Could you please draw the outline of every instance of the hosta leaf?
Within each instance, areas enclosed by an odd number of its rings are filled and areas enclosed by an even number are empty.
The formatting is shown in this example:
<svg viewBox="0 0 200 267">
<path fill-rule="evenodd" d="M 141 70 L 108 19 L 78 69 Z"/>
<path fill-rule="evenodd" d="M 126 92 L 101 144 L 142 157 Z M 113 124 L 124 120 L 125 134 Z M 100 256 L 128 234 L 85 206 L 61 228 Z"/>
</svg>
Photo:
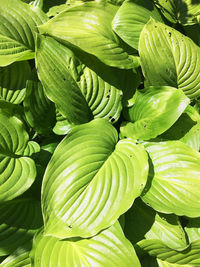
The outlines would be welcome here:
<svg viewBox="0 0 200 267">
<path fill-rule="evenodd" d="M 31 253 L 32 262 L 32 266 L 37 267 L 41 267 L 58 266 L 63 267 L 68 266 L 85 267 L 83 266 L 91 267 L 95 266 L 114 267 L 116 266 L 125 267 L 129 266 L 140 267 L 139 261 L 131 244 L 125 237 L 118 222 L 111 227 L 103 231 L 94 237 L 87 239 L 72 239 L 60 240 L 56 238 L 52 237 L 46 237 L 39 233 L 36 237 L 34 241 L 33 249 Z"/>
<path fill-rule="evenodd" d="M 37 77 L 33 77 L 33 78 L 27 81 L 26 89 L 27 89 L 26 97 L 24 101 L 24 109 L 26 118 L 29 124 L 34 130 L 40 134 L 47 135 L 49 135 L 52 131 L 52 129 L 55 123 L 55 106 L 46 96 L 44 92 L 44 90 L 41 84 L 37 79 Z"/>
<path fill-rule="evenodd" d="M 199 217 L 197 218 L 190 218 L 188 219 L 189 221 L 186 226 L 185 229 L 185 230 L 187 233 L 189 241 L 192 242 L 199 240 L 200 240 L 200 219 Z"/>
<path fill-rule="evenodd" d="M 198 24 L 186 26 L 184 28 L 186 35 L 192 39 L 196 44 L 200 46 L 200 23 Z"/>
<path fill-rule="evenodd" d="M 117 12 L 112 23 L 113 28 L 116 33 L 127 43 L 131 46 L 136 49 L 138 49 L 138 46 L 140 34 L 143 28 L 150 18 L 151 17 L 158 21 L 162 21 L 162 20 L 161 16 L 153 3 L 149 0 L 139 0 L 141 1 L 135 0 L 129 0 L 124 2 Z"/>
<path fill-rule="evenodd" d="M 162 260 L 170 263 L 179 264 L 182 266 L 189 264 L 189 266 L 195 266 L 195 267 L 200 265 L 200 260 L 199 256 L 200 250 L 200 240 L 198 240 L 192 243 L 190 247 L 183 251 L 178 252 L 180 251 L 173 250 L 168 247 L 161 242 L 162 241 L 154 240 L 141 240 L 137 245 L 146 252 L 147 252 L 152 256 Z M 173 266 L 176 267 L 176 266 L 177 265 Z"/>
<path fill-rule="evenodd" d="M 125 51 L 121 45 L 120 41 L 116 34 L 112 30 L 111 24 L 118 7 L 107 3 L 87 2 L 73 7 L 66 10 L 62 12 L 53 18 L 43 25 L 42 24 L 39 28 L 40 33 L 47 34 L 54 37 L 59 40 L 66 43 L 70 42 L 72 44 L 89 53 L 94 55 L 106 64 L 112 66 L 124 69 L 129 69 L 134 67 L 133 61 Z"/>
<path fill-rule="evenodd" d="M 31 267 L 31 263 L 29 255 L 30 251 L 32 247 L 32 240 L 30 240 L 24 244 L 23 243 L 23 247 L 20 247 L 18 248 L 8 256 L 4 259 L 0 265 L 0 267 Z"/>
<path fill-rule="evenodd" d="M 139 241 L 145 238 L 148 239 L 156 239 L 162 241 L 166 245 L 172 249 L 181 250 L 185 249 L 188 245 L 186 239 L 185 233 L 179 221 L 178 216 L 175 215 L 158 213 L 151 208 L 145 205 L 141 200 L 137 199 L 130 210 L 126 214 L 126 223 L 124 232 L 128 239 L 134 244 Z"/>
<path fill-rule="evenodd" d="M 0 0 L 0 66 L 5 66 L 10 64 L 16 61 L 34 58 L 35 42 L 35 35 L 37 31 L 37 26 L 44 23 L 47 19 L 47 16 L 39 8 L 31 6 L 18 0 Z"/>
<path fill-rule="evenodd" d="M 189 267 L 192 265 L 188 264 L 190 265 L 186 264 L 188 265 L 183 264 L 185 265 L 179 264 L 177 264 L 169 263 L 165 261 L 159 260 L 160 259 L 157 260 L 158 266 L 159 267 Z"/>
<path fill-rule="evenodd" d="M 1 67 L 0 70 L 0 98 L 12 103 L 17 104 L 19 104 L 24 100 L 26 92 L 26 81 L 28 78 L 30 74 L 30 67 L 28 62 L 26 61 L 22 61 L 24 62 L 16 62 L 6 67 Z"/>
<path fill-rule="evenodd" d="M 7 202 L 0 207 L 1 216 L 0 221 L 0 255 L 7 255 L 11 253 L 18 248 L 23 248 L 25 243 L 33 238 L 33 236 L 37 230 L 42 226 L 42 215 L 41 211 L 40 202 L 32 199 L 17 199 L 19 200 L 14 200 Z"/>
<path fill-rule="evenodd" d="M 67 119 L 61 115 L 59 111 L 57 109 L 56 111 L 56 124 L 54 125 L 53 132 L 58 135 L 63 135 L 67 134 L 67 133 L 74 125 L 69 123 Z"/>
<path fill-rule="evenodd" d="M 187 96 L 191 98 L 199 97 L 200 93 L 200 48 L 189 38 L 172 28 L 159 22 L 150 19 L 149 21 L 143 29 L 140 37 L 139 48 L 142 70 L 148 85 L 160 86 L 167 85 L 182 89 Z"/>
<path fill-rule="evenodd" d="M 200 14 L 200 5 L 199 1 L 189 0 L 168 0 L 170 1 L 162 0 L 154 0 L 154 1 L 160 9 L 164 16 L 170 21 L 174 23 L 178 22 L 184 25 L 191 25 L 197 23 L 198 19 L 198 17 Z"/>
<path fill-rule="evenodd" d="M 50 37 L 46 38 L 42 36 L 38 38 L 37 56 L 36 54 L 38 73 L 39 77 L 43 85 L 46 94 L 56 105 L 60 113 L 71 123 L 79 124 L 82 123 L 87 122 L 94 117 L 96 118 L 101 117 L 111 121 L 116 121 L 119 117 L 122 108 L 121 101 L 121 90 L 118 89 L 105 81 L 92 70 L 84 65 L 74 56 L 73 52 Z"/>
<path fill-rule="evenodd" d="M 152 143 L 147 143 L 145 146 L 149 154 L 153 164 L 153 169 L 149 179 L 149 184 L 144 192 L 142 198 L 145 202 L 150 204 L 154 209 L 164 213 L 174 213 L 178 215 L 185 215 L 189 217 L 196 217 L 200 216 L 200 202 L 199 198 L 200 182 L 200 153 L 199 153 L 183 143 L 179 141 L 166 141 L 168 142 Z"/>
<path fill-rule="evenodd" d="M 138 90 L 136 96 L 134 105 L 129 109 L 128 114 L 129 120 L 133 122 L 123 123 L 120 129 L 121 131 L 121 135 L 134 138 L 135 139 L 141 139 L 146 140 L 154 138 L 164 132 L 174 124 L 174 123 L 180 116 L 182 114 L 189 103 L 189 98 L 186 97 L 182 91 L 172 87 L 162 86 L 158 87 L 150 87 L 143 90 Z"/>
<path fill-rule="evenodd" d="M 22 121 L 16 116 L 3 109 L 0 109 L 0 201 L 4 201 L 12 199 L 23 193 L 25 191 L 30 187 L 34 180 L 36 175 L 36 170 L 34 161 L 30 158 L 26 156 L 29 143 L 29 137 L 26 131 Z"/>
<path fill-rule="evenodd" d="M 43 181 L 42 194 L 42 201 L 45 229 L 45 234 L 63 238 L 76 236 L 89 237 L 96 234 L 103 229 L 108 227 L 114 223 L 120 215 L 124 213 L 132 204 L 135 198 L 140 195 L 146 183 L 148 171 L 148 165 L 147 156 L 143 147 L 134 143 L 131 139 L 126 139 L 122 140 L 117 143 L 117 132 L 113 126 L 104 119 L 96 119 L 89 123 L 74 127 L 63 140 L 56 149 L 47 167 Z"/>
</svg>

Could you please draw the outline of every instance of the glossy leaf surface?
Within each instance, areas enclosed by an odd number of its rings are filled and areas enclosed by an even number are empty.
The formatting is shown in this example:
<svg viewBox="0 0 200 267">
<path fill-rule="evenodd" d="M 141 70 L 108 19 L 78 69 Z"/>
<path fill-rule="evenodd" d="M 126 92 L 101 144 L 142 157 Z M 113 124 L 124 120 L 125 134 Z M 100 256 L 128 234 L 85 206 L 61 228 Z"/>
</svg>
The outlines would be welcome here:
<svg viewBox="0 0 200 267">
<path fill-rule="evenodd" d="M 122 140 L 117 143 L 117 133 L 114 127 L 109 123 L 103 119 L 97 119 L 89 123 L 74 127 L 56 149 L 47 167 L 43 182 L 42 195 L 42 203 L 45 227 L 44 231 L 46 235 L 52 235 L 60 238 L 64 238 L 76 236 L 89 237 L 96 234 L 103 229 L 113 224 L 118 218 L 122 214 L 131 206 L 135 198 L 140 195 L 145 186 L 148 173 L 148 166 L 147 155 L 143 147 L 134 143 L 131 139 L 126 139 Z"/>
</svg>

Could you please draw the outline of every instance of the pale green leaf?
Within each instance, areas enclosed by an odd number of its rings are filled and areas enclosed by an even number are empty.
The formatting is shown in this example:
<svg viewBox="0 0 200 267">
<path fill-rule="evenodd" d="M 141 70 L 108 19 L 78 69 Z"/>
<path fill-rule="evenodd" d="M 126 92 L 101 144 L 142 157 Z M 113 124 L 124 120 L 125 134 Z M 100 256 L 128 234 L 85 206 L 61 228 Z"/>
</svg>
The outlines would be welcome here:
<svg viewBox="0 0 200 267">
<path fill-rule="evenodd" d="M 150 19 L 143 29 L 140 37 L 139 48 L 142 70 L 145 78 L 148 85 L 161 86 L 166 85 L 182 89 L 183 91 L 188 97 L 193 98 L 200 96 L 200 48 L 192 40 L 176 30 L 164 24 L 157 22 L 152 19 Z"/>
<path fill-rule="evenodd" d="M 130 208 L 135 198 L 140 195 L 145 186 L 148 173 L 148 164 L 147 155 L 143 147 L 134 143 L 131 139 L 126 139 L 122 140 L 117 143 L 118 138 L 116 129 L 108 122 L 104 119 L 96 119 L 89 123 L 74 127 L 57 147 L 47 167 L 43 181 L 42 192 L 42 202 L 45 228 L 44 229 L 46 235 L 52 235 L 60 238 L 64 238 L 76 236 L 89 237 L 108 227 L 114 223 L 118 218 L 122 214 Z"/>
<path fill-rule="evenodd" d="M 63 135 L 67 134 L 68 131 L 72 129 L 71 128 L 75 125 L 69 123 L 67 119 L 61 115 L 59 111 L 57 109 L 56 111 L 56 124 L 54 125 L 53 132 L 58 135 Z"/>
<path fill-rule="evenodd" d="M 128 117 L 131 122 L 123 123 L 120 129 L 122 136 L 130 137 L 134 139 L 139 139 L 148 140 L 156 137 L 171 127 L 176 121 L 184 111 L 190 101 L 184 94 L 181 90 L 177 90 L 176 88 L 164 86 L 158 87 L 150 87 L 143 90 L 138 90 L 135 97 L 135 102 L 133 106 L 128 110 Z"/>
<path fill-rule="evenodd" d="M 4 201 L 12 199 L 18 196 L 28 189 L 34 181 L 36 174 L 36 170 L 34 161 L 30 158 L 24 155 L 27 151 L 29 144 L 29 137 L 24 125 L 21 119 L 9 112 L 3 109 L 0 109 L 0 201 Z"/>
<path fill-rule="evenodd" d="M 189 241 L 192 242 L 200 240 L 200 219 L 199 217 L 197 218 L 188 218 L 189 222 L 187 224 L 185 228 L 185 230 L 187 233 Z"/>
<path fill-rule="evenodd" d="M 138 49 L 138 46 L 140 34 L 143 28 L 150 18 L 151 17 L 158 21 L 163 21 L 160 14 L 153 3 L 149 0 L 128 0 L 122 3 L 122 5 L 117 12 L 113 20 L 112 25 L 115 32 L 127 43 L 131 46 L 136 49 Z"/>
<path fill-rule="evenodd" d="M 188 264 L 182 264 L 184 265 L 180 264 L 177 264 L 169 263 L 165 261 L 163 261 L 159 259 L 157 259 L 158 267 L 189 267 L 192 265 Z"/>
<path fill-rule="evenodd" d="M 6 67 L 0 67 L 0 98 L 12 103 L 17 104 L 19 104 L 24 100 L 26 92 L 26 81 L 29 77 L 30 73 L 30 67 L 28 62 L 26 61 L 22 61 L 24 62 L 16 62 Z"/>
<path fill-rule="evenodd" d="M 111 84 L 103 80 L 97 73 L 80 62 L 75 56 L 73 52 L 53 39 L 49 37 L 40 36 L 38 39 L 38 44 L 36 57 L 37 63 L 38 74 L 44 88 L 44 90 L 48 98 L 55 102 L 56 106 L 61 114 L 71 123 L 78 124 L 90 121 L 93 118 L 105 118 L 113 122 L 119 118 L 122 107 L 121 100 L 122 91 Z"/>
<path fill-rule="evenodd" d="M 123 48 L 121 42 L 117 36 L 112 30 L 112 26 L 111 24 L 114 16 L 118 8 L 115 6 L 108 3 L 98 3 L 93 1 L 80 4 L 70 8 L 62 12 L 53 18 L 43 25 L 42 24 L 39 28 L 40 33 L 47 34 L 54 37 L 59 40 L 65 43 L 70 43 L 89 53 L 94 55 L 106 64 L 112 66 L 124 69 L 129 69 L 134 67 L 133 60 Z"/>
<path fill-rule="evenodd" d="M 56 238 L 52 237 L 45 237 L 42 232 L 37 235 L 34 241 L 33 248 L 32 253 L 31 251 L 32 265 L 34 267 L 44 267 L 55 266 L 64 267 L 68 266 L 85 267 L 102 267 L 100 266 L 109 267 L 117 267 L 115 266 L 125 267 L 130 266 L 139 267 L 141 266 L 133 248 L 131 244 L 125 237 L 118 222 L 111 227 L 103 231 L 94 237 L 87 239 L 70 239 L 60 240 Z"/>
<path fill-rule="evenodd" d="M 200 266 L 200 256 L 199 258 L 200 250 L 200 240 L 198 240 L 192 243 L 190 247 L 183 251 L 178 252 L 180 251 L 173 250 L 168 247 L 161 242 L 162 241 L 154 240 L 143 240 L 139 242 L 138 242 L 137 246 L 144 250 L 146 252 L 148 252 L 150 256 L 156 257 L 161 260 L 164 261 L 175 264 L 178 264 L 184 267 L 186 267 L 184 265 L 194 266 L 195 267 Z M 172 264 L 172 267 L 177 267 L 176 265 L 174 266 Z M 170 264 L 169 267 L 171 267 Z"/>
<path fill-rule="evenodd" d="M 46 21 L 48 17 L 42 12 L 40 8 L 28 5 L 19 0 L 0 0 L 0 66 L 5 66 L 10 64 L 16 61 L 29 59 L 34 58 L 35 43 L 35 39 L 38 25 L 42 24 Z"/>
<path fill-rule="evenodd" d="M 174 215 L 175 214 L 170 215 L 161 213 L 158 213 L 154 210 L 146 205 L 138 198 L 134 203 L 131 209 L 125 214 L 126 218 L 126 222 L 124 232 L 128 239 L 134 244 L 139 241 L 145 238 L 148 239 L 156 239 L 161 241 L 170 248 L 178 250 L 183 250 L 188 246 L 185 233 L 179 221 L 178 216 Z"/>
<path fill-rule="evenodd" d="M 183 143 L 179 141 L 166 141 L 168 142 L 146 143 L 145 147 L 152 161 L 153 167 L 149 177 L 149 183 L 143 193 L 142 199 L 154 209 L 164 213 L 174 213 L 178 215 L 185 215 L 189 217 L 196 217 L 200 216 L 200 201 L 199 197 L 200 183 L 200 153 L 199 153 Z"/>
<path fill-rule="evenodd" d="M 42 226 L 42 215 L 41 211 L 40 202 L 32 199 L 19 199 L 15 200 L 9 201 L 0 206 L 0 212 L 1 216 L 0 221 L 0 255 L 8 255 L 18 248 L 23 248 L 25 243 L 33 238 L 33 236 L 37 230 Z"/>
</svg>

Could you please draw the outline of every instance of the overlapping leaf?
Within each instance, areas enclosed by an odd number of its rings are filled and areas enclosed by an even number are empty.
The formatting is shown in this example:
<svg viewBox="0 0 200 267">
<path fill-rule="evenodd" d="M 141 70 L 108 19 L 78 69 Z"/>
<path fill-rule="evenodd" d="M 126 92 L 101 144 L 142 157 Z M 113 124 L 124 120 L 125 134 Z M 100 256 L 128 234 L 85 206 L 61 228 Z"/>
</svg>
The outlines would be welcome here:
<svg viewBox="0 0 200 267">
<path fill-rule="evenodd" d="M 115 32 L 127 43 L 131 46 L 136 49 L 138 49 L 138 46 L 140 34 L 143 28 L 150 18 L 151 17 L 158 21 L 162 21 L 161 15 L 160 14 L 153 3 L 149 0 L 139 0 L 141 1 L 135 0 L 128 0 L 122 3 L 122 5 L 117 12 L 113 20 L 112 25 Z"/>
<path fill-rule="evenodd" d="M 112 30 L 112 25 L 111 27 L 112 20 L 118 8 L 115 6 L 108 3 L 87 2 L 68 9 L 62 12 L 55 17 L 39 27 L 40 33 L 47 34 L 56 38 L 66 43 L 70 42 L 72 44 L 89 53 L 94 55 L 106 64 L 112 66 L 124 69 L 129 69 L 134 67 L 133 61 L 126 51 L 123 48 L 119 39 L 116 34 Z"/>
<path fill-rule="evenodd" d="M 12 199 L 17 196 L 21 194 L 29 188 L 33 182 L 35 178 L 36 174 L 36 170 L 34 161 L 26 155 L 33 150 L 28 147 L 33 145 L 33 143 L 29 144 L 29 137 L 26 131 L 22 121 L 16 116 L 3 109 L 0 109 L 0 201 L 4 201 Z M 38 150 L 38 145 L 36 145 L 35 149 Z"/>
<path fill-rule="evenodd" d="M 42 225 L 42 215 L 41 211 L 40 202 L 32 199 L 20 199 L 7 202 L 0 207 L 1 216 L 0 221 L 0 255 L 7 255 L 11 253 L 18 248 L 23 249 L 25 243 L 32 239 L 35 233 Z"/>
<path fill-rule="evenodd" d="M 164 213 L 174 213 L 178 215 L 185 215 L 189 217 L 196 217 L 200 216 L 200 202 L 199 198 L 200 182 L 200 153 L 194 150 L 180 141 L 166 141 L 168 142 L 148 143 L 145 146 L 149 154 L 153 164 L 153 168 L 149 179 L 149 183 L 143 196 L 141 198 L 154 209 Z"/>
<path fill-rule="evenodd" d="M 135 102 L 133 106 L 128 110 L 127 115 L 128 119 L 133 122 L 123 123 L 120 129 L 121 131 L 121 135 L 124 136 L 131 137 L 135 139 L 141 139 L 146 140 L 157 137 L 159 135 L 164 132 L 174 124 L 174 123 L 180 116 L 182 114 L 189 103 L 189 98 L 186 97 L 182 91 L 172 87 L 162 86 L 158 87 L 150 87 L 143 90 L 137 91 L 135 98 Z"/>
<path fill-rule="evenodd" d="M 52 132 L 52 128 L 55 123 L 55 106 L 46 96 L 44 92 L 43 88 L 41 84 L 37 79 L 37 75 L 31 79 L 27 81 L 26 90 L 27 88 L 26 97 L 24 101 L 24 109 L 26 117 L 27 120 L 30 126 L 37 132 L 41 134 L 48 135 Z"/>
<path fill-rule="evenodd" d="M 199 256 L 200 250 L 200 240 L 193 242 L 190 247 L 183 251 L 179 252 L 171 249 L 165 245 L 160 241 L 152 240 L 143 240 L 138 243 L 138 246 L 146 252 L 147 252 L 152 256 L 167 262 L 175 264 L 179 264 L 182 266 L 187 265 L 191 266 L 195 266 L 195 267 L 200 265 L 200 260 Z"/>
<path fill-rule="evenodd" d="M 60 240 L 56 238 L 52 237 L 46 237 L 42 235 L 42 232 L 37 235 L 34 241 L 34 245 L 31 253 L 32 263 L 32 267 L 38 267 L 61 266 L 59 267 L 72 266 L 81 267 L 86 266 L 91 267 L 96 266 L 113 267 L 117 266 L 124 267 L 130 266 L 139 267 L 141 266 L 133 248 L 131 244 L 125 237 L 118 222 L 111 227 L 103 231 L 99 234 L 89 239 L 72 239 Z"/>
<path fill-rule="evenodd" d="M 1 0 L 0 3 L 0 66 L 5 66 L 10 64 L 16 61 L 34 58 L 35 42 L 35 36 L 37 31 L 37 26 L 46 22 L 47 16 L 39 8 L 31 6 L 19 0 Z"/>
<path fill-rule="evenodd" d="M 182 89 L 188 97 L 193 98 L 200 96 L 200 48 L 189 38 L 172 28 L 159 22 L 150 19 L 141 33 L 139 45 L 139 54 L 140 52 L 142 70 L 148 85 L 157 85 L 162 86 L 164 85 L 171 86 Z"/>
<path fill-rule="evenodd" d="M 184 25 L 192 25 L 198 22 L 198 18 L 200 15 L 200 5 L 199 1 L 189 0 L 168 0 L 170 1 L 162 0 L 154 0 L 155 4 L 159 7 L 164 16 L 170 21 L 174 23 L 178 22 Z"/>
<path fill-rule="evenodd" d="M 22 61 L 24 62 L 16 62 L 6 67 L 1 67 L 0 70 L 0 98 L 12 103 L 17 104 L 19 104 L 24 100 L 26 92 L 26 81 L 29 77 L 30 73 L 30 67 L 27 61 Z"/>
<path fill-rule="evenodd" d="M 42 203 L 45 227 L 44 230 L 46 235 L 52 235 L 57 237 L 64 238 L 76 236 L 87 237 L 94 235 L 103 229 L 113 224 L 121 214 L 123 214 L 132 204 L 135 198 L 140 195 L 146 183 L 148 171 L 148 165 L 147 156 L 143 147 L 134 143 L 131 139 L 126 139 L 122 140 L 117 143 L 117 132 L 113 126 L 104 119 L 96 119 L 89 123 L 74 127 L 56 149 L 47 167 L 43 182 L 42 195 Z"/>
<path fill-rule="evenodd" d="M 46 94 L 56 105 L 60 113 L 71 123 L 80 124 L 88 121 L 95 117 L 107 118 L 107 120 L 116 121 L 119 117 L 122 108 L 121 101 L 121 90 L 118 89 L 105 81 L 92 70 L 81 63 L 74 55 L 71 50 L 49 37 L 46 38 L 41 36 L 38 40 L 37 54 L 36 58 L 37 62 L 38 75 L 43 85 Z"/>
<path fill-rule="evenodd" d="M 186 235 L 183 229 L 177 216 L 173 214 L 171 215 L 160 213 L 158 213 L 154 210 L 146 205 L 140 200 L 136 200 L 134 204 L 130 210 L 126 214 L 125 234 L 132 243 L 134 244 L 143 239 L 152 239 L 156 240 L 161 241 L 166 245 L 171 248 L 177 250 L 182 250 L 188 247 L 188 244 L 186 239 Z"/>
</svg>

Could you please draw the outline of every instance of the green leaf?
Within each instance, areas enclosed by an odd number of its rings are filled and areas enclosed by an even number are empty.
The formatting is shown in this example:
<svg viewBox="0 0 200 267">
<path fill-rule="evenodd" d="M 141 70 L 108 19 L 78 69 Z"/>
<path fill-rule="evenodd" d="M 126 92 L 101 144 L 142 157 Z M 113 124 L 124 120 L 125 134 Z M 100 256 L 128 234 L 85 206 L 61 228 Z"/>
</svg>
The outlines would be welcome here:
<svg viewBox="0 0 200 267">
<path fill-rule="evenodd" d="M 200 216 L 200 202 L 199 198 L 200 182 L 200 153 L 199 153 L 183 143 L 179 141 L 166 141 L 168 142 L 152 143 L 146 143 L 145 147 L 153 163 L 153 168 L 149 177 L 148 185 L 143 193 L 142 199 L 154 209 L 160 212 L 167 213 L 174 213 L 178 215 L 185 215 L 189 217 L 196 217 Z"/>
<path fill-rule="evenodd" d="M 186 26 L 184 28 L 186 35 L 192 39 L 199 47 L 200 45 L 200 23 L 198 24 Z"/>
<path fill-rule="evenodd" d="M 31 263 L 29 255 L 32 245 L 30 240 L 24 244 L 23 243 L 23 247 L 20 247 L 18 248 L 7 257 L 4 259 L 0 265 L 0 267 L 31 267 Z"/>
<path fill-rule="evenodd" d="M 14 115 L 10 112 L 6 111 L 6 109 L 0 109 L 0 201 L 10 200 L 18 196 L 27 190 L 31 185 L 33 183 L 36 176 L 36 170 L 34 161 L 30 158 L 26 156 L 27 152 L 30 148 L 29 137 L 25 129 L 24 125 L 22 121 L 18 116 Z"/>
<path fill-rule="evenodd" d="M 200 4 L 198 0 L 197 1 L 193 0 L 168 0 L 170 1 L 162 0 L 154 0 L 155 4 L 159 7 L 161 11 L 166 18 L 173 23 L 177 23 L 177 22 L 184 25 L 192 25 L 197 23 L 198 21 L 198 17 L 200 14 Z"/>
<path fill-rule="evenodd" d="M 117 36 L 112 30 L 111 24 L 114 16 L 118 8 L 115 6 L 107 3 L 87 2 L 68 9 L 62 12 L 53 18 L 43 25 L 42 24 L 39 28 L 40 33 L 47 34 L 54 37 L 59 40 L 65 43 L 70 43 L 89 53 L 94 55 L 106 64 L 112 66 L 124 69 L 129 69 L 134 67 L 133 61 L 128 55 L 121 45 L 120 39 Z"/>
<path fill-rule="evenodd" d="M 171 215 L 166 214 L 158 213 L 151 208 L 146 205 L 139 199 L 134 202 L 132 207 L 126 214 L 125 234 L 130 241 L 134 244 L 141 240 L 145 238 L 148 239 L 156 239 L 162 241 L 166 245 L 172 249 L 181 250 L 185 249 L 188 245 L 186 240 L 185 233 L 181 225 L 177 216 L 173 214 Z"/>
<path fill-rule="evenodd" d="M 31 251 L 32 265 L 34 267 L 41 267 L 58 266 L 62 267 L 69 266 L 74 266 L 78 267 L 87 266 L 96 266 L 113 267 L 117 266 L 124 267 L 130 266 L 139 267 L 141 266 L 133 248 L 131 244 L 125 237 L 118 222 L 111 227 L 103 231 L 94 237 L 87 239 L 72 239 L 60 240 L 53 237 L 45 237 L 42 232 L 37 235 L 34 241 L 33 248 L 32 253 Z"/>
<path fill-rule="evenodd" d="M 0 206 L 0 211 L 1 215 L 0 222 L 0 254 L 1 256 L 10 254 L 11 253 L 18 248 L 23 248 L 25 243 L 33 238 L 33 236 L 37 230 L 42 226 L 42 215 L 41 211 L 40 202 L 32 199 L 19 199 L 15 200 L 9 201 Z"/>
<path fill-rule="evenodd" d="M 175 264 L 169 263 L 165 261 L 159 260 L 160 259 L 157 260 L 158 266 L 159 267 L 189 267 L 192 265 L 188 264 L 190 265 L 186 265 L 184 264 L 185 265 L 179 264 Z"/>
<path fill-rule="evenodd" d="M 19 0 L 0 0 L 0 66 L 5 66 L 10 64 L 16 61 L 19 61 L 34 58 L 35 42 L 35 38 L 37 30 L 37 26 L 46 22 L 48 17 L 42 12 L 40 8 L 34 7 L 22 2 Z"/>
<path fill-rule="evenodd" d="M 69 123 L 67 119 L 61 115 L 59 111 L 57 109 L 56 111 L 56 124 L 54 125 L 53 132 L 58 135 L 63 135 L 67 134 L 70 129 L 71 131 L 71 129 L 74 125 Z"/>
<path fill-rule="evenodd" d="M 191 243 L 195 241 L 199 241 L 200 239 L 200 219 L 199 217 L 197 218 L 188 218 L 189 222 L 187 224 L 185 228 L 185 230 L 188 236 L 188 238 Z"/>
<path fill-rule="evenodd" d="M 117 12 L 113 20 L 112 25 L 115 32 L 127 43 L 131 46 L 136 49 L 138 49 L 138 46 L 140 34 L 143 28 L 150 18 L 151 17 L 158 21 L 163 21 L 160 14 L 153 3 L 149 0 L 139 0 L 141 1 L 135 0 L 128 0 L 122 3 L 122 5 Z"/>
<path fill-rule="evenodd" d="M 135 97 L 135 102 L 133 106 L 128 110 L 128 119 L 133 122 L 123 123 L 120 129 L 122 136 L 130 137 L 134 139 L 139 139 L 148 140 L 156 137 L 171 127 L 184 111 L 190 101 L 184 94 L 181 90 L 177 90 L 176 88 L 164 86 L 158 87 L 150 87 L 143 90 L 138 90 Z"/>
<path fill-rule="evenodd" d="M 28 62 L 26 61 L 22 61 L 24 62 L 16 62 L 6 67 L 1 67 L 0 70 L 0 98 L 12 103 L 17 104 L 19 104 L 24 100 L 26 92 L 26 81 L 28 78 L 30 74 L 30 67 Z"/>
<path fill-rule="evenodd" d="M 55 102 L 56 106 L 61 114 L 67 119 L 69 123 L 79 124 L 82 123 L 87 122 L 93 118 L 99 118 L 97 117 L 105 118 L 113 122 L 119 118 L 122 107 L 121 100 L 121 91 L 111 84 L 105 81 L 94 71 L 83 64 L 74 56 L 73 52 L 50 37 L 38 36 L 38 45 L 36 58 L 39 77 L 44 87 L 44 90 L 48 98 Z"/>
<path fill-rule="evenodd" d="M 142 70 L 145 78 L 148 85 L 161 86 L 166 85 L 182 89 L 183 91 L 188 97 L 193 98 L 200 96 L 200 48 L 189 38 L 172 28 L 159 22 L 150 19 L 149 21 L 143 29 L 140 37 L 139 48 Z"/>
<path fill-rule="evenodd" d="M 142 240 L 136 245 L 138 246 L 146 252 L 148 252 L 152 257 L 156 257 L 159 259 L 170 263 L 179 264 L 184 267 L 185 264 L 189 264 L 189 266 L 195 266 L 195 267 L 200 265 L 200 260 L 199 256 L 200 250 L 200 240 L 193 242 L 190 247 L 185 250 L 180 252 L 175 250 L 170 249 L 170 248 L 165 245 L 160 241 L 156 240 Z M 174 267 L 178 267 L 175 264 L 175 266 L 171 265 Z"/>
<path fill-rule="evenodd" d="M 25 100 L 24 101 L 24 110 L 27 121 L 32 128 L 39 134 L 48 135 L 52 133 L 52 129 L 55 123 L 55 106 L 46 96 L 44 92 L 44 90 L 41 84 L 38 80 L 36 74 L 34 76 L 34 73 L 32 79 L 28 80 L 27 83 L 26 87 L 27 91 Z"/>
<path fill-rule="evenodd" d="M 126 139 L 122 140 L 117 143 L 117 132 L 113 126 L 104 119 L 96 119 L 89 123 L 74 127 L 57 147 L 47 167 L 43 181 L 42 192 L 42 203 L 45 227 L 44 229 L 45 235 L 52 235 L 56 237 L 63 238 L 78 236 L 85 237 L 89 237 L 110 226 L 117 220 L 119 216 L 129 209 L 135 198 L 140 195 L 145 186 L 148 173 L 148 164 L 147 155 L 143 147 L 134 143 L 131 139 Z"/>
</svg>

